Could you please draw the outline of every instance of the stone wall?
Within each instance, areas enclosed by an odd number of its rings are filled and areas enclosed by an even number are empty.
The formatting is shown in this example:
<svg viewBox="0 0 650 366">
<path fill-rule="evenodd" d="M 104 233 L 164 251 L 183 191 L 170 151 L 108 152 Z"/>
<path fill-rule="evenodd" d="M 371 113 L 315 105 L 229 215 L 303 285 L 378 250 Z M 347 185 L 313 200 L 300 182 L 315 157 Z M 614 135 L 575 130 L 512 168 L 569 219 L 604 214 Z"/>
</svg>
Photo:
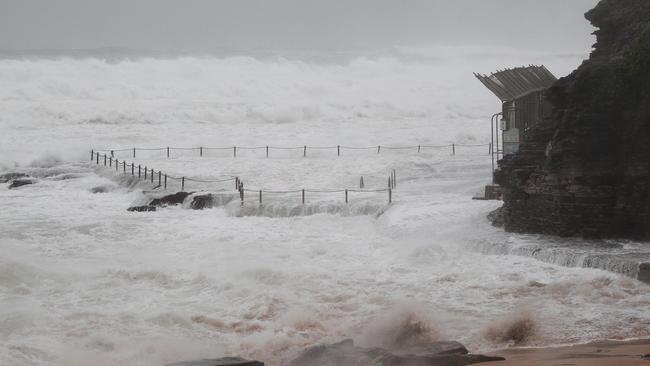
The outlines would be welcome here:
<svg viewBox="0 0 650 366">
<path fill-rule="evenodd" d="M 589 59 L 570 75 L 559 80 L 546 94 L 554 107 L 553 117 L 526 131 L 526 142 L 521 145 L 519 153 L 503 158 L 495 175 L 495 181 L 504 187 L 505 195 L 502 211 L 506 231 L 541 233 L 565 236 L 650 238 L 650 0 L 603 0 L 585 16 L 596 28 L 597 43 Z"/>
</svg>

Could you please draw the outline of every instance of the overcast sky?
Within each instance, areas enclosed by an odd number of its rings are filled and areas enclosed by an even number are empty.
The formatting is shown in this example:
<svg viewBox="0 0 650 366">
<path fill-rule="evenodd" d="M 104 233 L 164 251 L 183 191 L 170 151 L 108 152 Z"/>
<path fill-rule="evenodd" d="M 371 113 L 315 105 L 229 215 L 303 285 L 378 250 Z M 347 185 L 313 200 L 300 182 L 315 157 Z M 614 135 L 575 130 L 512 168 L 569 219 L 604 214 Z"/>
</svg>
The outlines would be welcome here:
<svg viewBox="0 0 650 366">
<path fill-rule="evenodd" d="M 223 48 L 248 49 L 372 49 L 403 45 L 457 44 L 478 45 L 495 45 L 548 50 L 585 51 L 593 42 L 592 29 L 583 16 L 584 12 L 593 7 L 598 0 L 222 0 L 104 0 L 0 0 L 0 49 L 9 50 L 42 49 L 88 49 L 106 47 L 119 47 L 146 50 L 208 51 Z"/>
</svg>

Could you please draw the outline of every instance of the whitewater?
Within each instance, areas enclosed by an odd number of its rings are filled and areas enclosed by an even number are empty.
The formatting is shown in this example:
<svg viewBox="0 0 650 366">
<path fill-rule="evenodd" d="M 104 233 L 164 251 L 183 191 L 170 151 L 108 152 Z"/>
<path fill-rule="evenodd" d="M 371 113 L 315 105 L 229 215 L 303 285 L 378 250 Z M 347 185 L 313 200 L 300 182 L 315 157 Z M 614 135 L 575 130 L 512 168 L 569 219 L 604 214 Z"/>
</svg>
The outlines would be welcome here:
<svg viewBox="0 0 650 366">
<path fill-rule="evenodd" d="M 471 200 L 491 181 L 491 162 L 486 143 L 490 143 L 490 118 L 500 104 L 471 74 L 524 64 L 543 63 L 558 76 L 566 75 L 587 56 L 580 54 L 546 54 L 499 49 L 436 47 L 398 47 L 380 52 L 352 54 L 313 53 L 281 55 L 74 56 L 6 56 L 0 59 L 0 174 L 19 170 L 39 179 L 36 184 L 10 190 L 0 186 L 0 365 L 160 365 L 181 360 L 237 354 L 281 366 L 309 345 L 351 338 L 362 345 L 398 348 L 406 343 L 443 339 L 459 340 L 475 353 L 513 346 L 507 330 L 523 320 L 535 325 L 520 347 L 580 343 L 594 340 L 650 338 L 650 286 L 617 272 L 582 267 L 575 261 L 525 255 L 530 246 L 581 244 L 581 253 L 597 250 L 576 240 L 506 233 L 490 225 L 485 216 L 501 203 Z M 262 150 L 212 151 L 199 158 L 196 151 L 175 151 L 169 159 L 163 151 L 119 152 L 115 156 L 173 174 L 207 179 L 238 175 L 250 189 L 282 190 L 337 190 L 357 187 L 362 175 L 367 189 L 384 189 L 391 170 L 396 169 L 399 182 L 389 206 L 386 192 L 351 194 L 347 205 L 340 193 L 308 194 L 303 207 L 300 194 L 269 195 L 262 208 L 252 196 L 243 209 L 236 198 L 211 209 L 195 211 L 186 204 L 143 213 L 127 212 L 127 208 L 142 201 L 152 187 L 90 162 L 90 150 L 238 145 L 296 147 L 437 145 L 440 149 L 377 150 L 309 150 L 305 158 L 301 149 L 274 151 L 268 159 Z M 645 243 L 607 241 L 604 246 L 624 255 L 647 251 Z M 185 190 L 237 194 L 230 185 L 191 184 Z M 449 144 L 459 144 L 453 156 Z"/>
</svg>

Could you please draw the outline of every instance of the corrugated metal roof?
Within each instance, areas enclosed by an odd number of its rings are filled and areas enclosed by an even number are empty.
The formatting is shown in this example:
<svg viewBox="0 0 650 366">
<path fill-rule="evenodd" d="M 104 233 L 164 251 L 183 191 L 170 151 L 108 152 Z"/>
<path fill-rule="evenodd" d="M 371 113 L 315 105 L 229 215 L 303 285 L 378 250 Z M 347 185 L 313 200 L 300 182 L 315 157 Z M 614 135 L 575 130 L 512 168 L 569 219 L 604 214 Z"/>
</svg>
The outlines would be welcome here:
<svg viewBox="0 0 650 366">
<path fill-rule="evenodd" d="M 546 89 L 553 85 L 558 79 L 544 66 L 539 66 L 531 65 L 527 67 L 522 67 L 498 71 L 489 76 L 473 73 L 482 83 L 500 99 L 504 102 L 513 100 L 534 92 Z"/>
</svg>

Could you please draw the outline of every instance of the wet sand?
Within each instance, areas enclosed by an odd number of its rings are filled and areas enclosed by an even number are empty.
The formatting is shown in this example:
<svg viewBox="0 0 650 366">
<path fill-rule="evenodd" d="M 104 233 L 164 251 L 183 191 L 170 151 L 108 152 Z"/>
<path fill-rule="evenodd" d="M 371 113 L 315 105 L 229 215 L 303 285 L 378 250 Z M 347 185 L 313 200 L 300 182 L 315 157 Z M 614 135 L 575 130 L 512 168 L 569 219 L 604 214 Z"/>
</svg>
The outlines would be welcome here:
<svg viewBox="0 0 650 366">
<path fill-rule="evenodd" d="M 506 361 L 482 363 L 481 365 L 490 366 L 575 366 L 650 366 L 650 339 L 646 340 L 629 341 L 625 342 L 605 341 L 567 347 L 531 349 L 514 348 L 495 352 L 490 355 L 506 357 Z M 644 355 L 649 357 L 644 359 Z"/>
</svg>

